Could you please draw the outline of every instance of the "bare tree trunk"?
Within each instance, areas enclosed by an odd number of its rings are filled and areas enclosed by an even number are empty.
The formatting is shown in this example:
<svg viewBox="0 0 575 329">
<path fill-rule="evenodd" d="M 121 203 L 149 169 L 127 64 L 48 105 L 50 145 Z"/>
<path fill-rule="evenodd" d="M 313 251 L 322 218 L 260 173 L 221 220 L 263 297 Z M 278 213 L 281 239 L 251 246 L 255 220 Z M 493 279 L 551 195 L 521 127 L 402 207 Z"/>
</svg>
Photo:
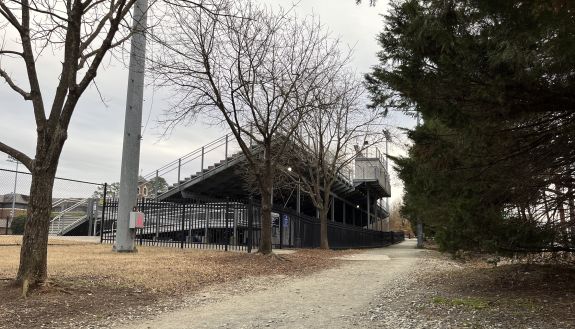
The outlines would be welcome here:
<svg viewBox="0 0 575 329">
<path fill-rule="evenodd" d="M 561 235 L 561 242 L 565 244 L 568 243 L 568 238 L 566 220 L 564 205 L 564 197 L 562 196 L 563 192 L 562 188 L 557 184 L 557 195 L 556 200 L 558 212 L 559 212 L 560 228 L 559 230 Z"/>
<path fill-rule="evenodd" d="M 575 245 L 575 202 L 573 194 L 573 190 L 570 186 L 567 191 L 567 195 L 569 210 L 569 223 L 571 236 L 570 237 L 570 244 L 571 246 Z"/>
<path fill-rule="evenodd" d="M 324 208 L 319 210 L 320 214 L 320 249 L 329 249 L 328 231 L 327 220 L 328 222 L 327 216 L 328 218 L 328 207 L 324 207 Z"/>
<path fill-rule="evenodd" d="M 272 252 L 271 229 L 272 217 L 271 219 L 272 201 L 273 177 L 271 167 L 271 162 L 267 160 L 264 161 L 266 162 L 262 179 L 263 186 L 260 187 L 261 197 L 261 240 L 258 252 L 264 254 L 269 254 Z"/>
<path fill-rule="evenodd" d="M 54 181 L 56 166 L 51 166 L 52 168 L 41 168 L 33 171 L 30 193 L 30 201 L 28 207 L 28 216 L 24 233 L 20 256 L 20 263 L 16 281 L 23 286 L 23 295 L 26 295 L 28 287 L 36 285 L 45 281 L 47 277 L 47 254 L 48 234 L 52 201 L 52 192 Z"/>
<path fill-rule="evenodd" d="M 0 57 L 17 53 L 25 63 L 28 90 L 15 84 L 12 78 L 0 67 L 0 74 L 12 89 L 32 104 L 37 134 L 36 153 L 34 159 L 0 141 L 0 151 L 11 155 L 27 167 L 32 174 L 32 180 L 28 213 L 20 256 L 20 264 L 16 280 L 22 287 L 25 296 L 29 287 L 45 281 L 47 276 L 47 246 L 53 184 L 59 160 L 64 143 L 67 138 L 67 130 L 79 99 L 94 80 L 101 63 L 111 49 L 121 45 L 130 35 L 130 30 L 123 27 L 124 20 L 136 0 L 104 1 L 69 1 L 64 12 L 54 7 L 54 3 L 45 1 L 33 2 L 26 0 L 8 6 L 1 0 L 1 16 L 8 19 L 2 28 L 13 28 L 0 39 L 0 44 L 4 45 L 8 34 L 10 38 L 20 36 L 11 44 L 18 45 L 19 51 L 5 50 L 3 45 Z M 61 69 L 52 102 L 48 109 L 42 95 L 43 85 L 36 63 L 45 48 L 58 43 L 62 50 Z"/>
<path fill-rule="evenodd" d="M 543 192 L 542 196 L 545 212 L 546 219 L 545 228 L 550 231 L 552 230 L 553 234 L 552 237 L 551 246 L 552 244 L 553 246 L 557 239 L 557 233 L 554 227 L 554 216 L 551 216 L 551 210 L 549 206 L 549 201 L 547 196 Z"/>
</svg>

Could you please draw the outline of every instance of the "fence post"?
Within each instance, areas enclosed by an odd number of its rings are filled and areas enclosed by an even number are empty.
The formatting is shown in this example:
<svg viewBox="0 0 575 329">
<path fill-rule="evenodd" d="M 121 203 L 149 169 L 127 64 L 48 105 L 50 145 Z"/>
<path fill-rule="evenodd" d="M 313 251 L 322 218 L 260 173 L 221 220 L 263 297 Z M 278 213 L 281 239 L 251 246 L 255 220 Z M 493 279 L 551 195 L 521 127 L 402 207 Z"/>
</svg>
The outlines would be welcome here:
<svg viewBox="0 0 575 329">
<path fill-rule="evenodd" d="M 159 170 L 156 170 L 155 173 L 155 179 L 154 183 L 151 187 L 153 188 L 154 198 L 156 200 L 157 200 L 158 194 L 158 189 L 157 189 L 159 174 Z M 143 191 L 140 191 L 145 198 L 148 194 L 144 194 Z M 144 181 L 144 185 L 145 187 L 147 183 L 145 179 Z M 150 194 L 151 196 L 151 193 Z"/>
<path fill-rule="evenodd" d="M 156 242 L 159 240 L 160 222 L 160 212 L 163 211 L 162 206 L 160 203 L 156 202 L 154 202 L 154 207 L 156 211 L 156 218 L 155 227 L 154 242 Z"/>
<path fill-rule="evenodd" d="M 247 249 L 248 253 L 251 253 L 252 249 L 253 237 L 253 199 L 252 195 L 249 196 L 248 211 L 248 230 Z"/>
<path fill-rule="evenodd" d="M 104 224 L 106 209 L 107 188 L 107 183 L 104 183 L 103 202 L 102 209 L 102 213 L 100 227 L 100 243 L 102 243 L 104 234 L 103 232 L 104 228 Z"/>
<path fill-rule="evenodd" d="M 183 250 L 184 246 L 185 234 L 184 235 L 185 229 L 184 231 L 185 221 L 185 215 L 186 211 L 185 204 L 182 204 L 182 208 L 181 225 L 181 246 L 180 246 Z"/>
<path fill-rule="evenodd" d="M 237 201 L 234 206 L 233 213 L 233 245 L 237 247 L 239 245 L 238 244 L 237 223 L 240 216 L 240 211 L 238 210 L 238 206 Z"/>
<path fill-rule="evenodd" d="M 201 153 L 201 164 L 200 177 L 203 173 L 204 165 L 204 157 L 205 153 L 204 146 L 202 146 Z"/>
<path fill-rule="evenodd" d="M 205 227 L 204 238 L 204 244 L 206 244 L 206 246 L 209 242 L 209 205 L 208 203 L 204 203 L 204 216 L 205 224 L 204 222 Z"/>
<path fill-rule="evenodd" d="M 93 216 L 92 229 L 91 227 L 92 232 L 92 236 L 96 236 L 97 234 L 97 229 L 98 215 L 98 211 L 99 199 L 93 199 Z"/>
<path fill-rule="evenodd" d="M 198 218 L 195 215 L 197 211 L 197 202 L 194 200 L 190 207 L 191 208 L 190 217 L 188 221 L 188 245 L 193 246 L 194 241 L 192 233 L 192 230 L 195 225 L 194 224 L 194 217 Z"/>
<path fill-rule="evenodd" d="M 301 214 L 301 186 L 300 179 L 298 176 L 297 193 L 296 209 L 298 216 Z"/>
<path fill-rule="evenodd" d="M 228 164 L 228 140 L 229 136 L 227 133 L 225 136 L 225 161 L 227 167 Z"/>
<path fill-rule="evenodd" d="M 229 239 L 229 227 L 228 223 L 229 203 L 229 197 L 227 197 L 226 200 L 225 212 L 224 216 L 225 224 L 225 251 L 228 251 Z"/>
<path fill-rule="evenodd" d="M 283 247 L 283 218 L 284 214 L 280 213 L 279 216 L 279 231 L 280 235 L 279 239 L 280 241 L 279 245 L 279 249 L 282 249 Z"/>
<path fill-rule="evenodd" d="M 331 198 L 331 203 L 330 207 L 331 213 L 331 221 L 334 222 L 335 222 L 335 196 L 332 195 Z"/>
<path fill-rule="evenodd" d="M 137 205 L 139 202 L 139 206 L 137 207 L 137 211 L 141 212 L 145 212 L 144 211 L 146 200 L 146 198 L 144 197 L 138 201 L 137 200 Z M 142 246 L 143 244 L 143 228 L 139 228 L 141 229 L 135 229 L 136 232 L 134 240 L 136 243 L 137 237 L 137 233 L 139 230 L 140 234 L 139 245 Z"/>
<path fill-rule="evenodd" d="M 178 190 L 181 191 L 181 158 L 179 158 L 178 161 L 178 169 L 177 178 Z"/>
<path fill-rule="evenodd" d="M 88 236 L 92 236 L 93 235 L 92 228 L 94 220 L 93 211 L 94 199 L 90 198 L 87 200 L 86 211 L 86 215 L 88 219 Z"/>
<path fill-rule="evenodd" d="M 292 232 L 293 228 L 294 230 L 293 224 L 292 226 L 294 216 L 290 216 L 289 218 L 288 227 L 288 247 L 293 247 Z"/>
<path fill-rule="evenodd" d="M 368 187 L 367 190 L 367 202 L 366 206 L 367 214 L 367 229 L 370 229 L 370 219 L 371 214 L 370 213 L 371 209 L 370 204 L 370 191 Z"/>
</svg>

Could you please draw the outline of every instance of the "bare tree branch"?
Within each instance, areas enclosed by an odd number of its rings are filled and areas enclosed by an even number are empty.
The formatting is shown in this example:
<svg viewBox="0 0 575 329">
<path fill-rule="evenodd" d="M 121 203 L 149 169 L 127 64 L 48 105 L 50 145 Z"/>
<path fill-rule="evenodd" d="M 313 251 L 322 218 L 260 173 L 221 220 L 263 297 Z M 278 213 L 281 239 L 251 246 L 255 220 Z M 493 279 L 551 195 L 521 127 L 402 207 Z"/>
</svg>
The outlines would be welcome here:
<svg viewBox="0 0 575 329">
<path fill-rule="evenodd" d="M 28 170 L 32 171 L 32 165 L 33 163 L 32 159 L 23 153 L 11 147 L 0 141 L 0 151 L 5 153 L 14 158 L 23 164 Z"/>
<path fill-rule="evenodd" d="M 14 83 L 14 82 L 11 78 L 7 73 L 7 72 L 0 68 L 0 76 L 2 76 L 10 87 L 19 94 L 26 100 L 30 100 L 32 98 L 31 97 L 30 93 L 25 91 Z"/>
<path fill-rule="evenodd" d="M 170 130 L 176 124 L 185 122 L 185 118 L 201 114 L 217 113 L 220 120 L 227 125 L 235 137 L 247 160 L 247 164 L 258 186 L 262 203 L 263 225 L 271 225 L 271 194 L 277 172 L 282 160 L 282 153 L 291 143 L 290 139 L 307 113 L 318 108 L 318 96 L 333 78 L 330 72 L 337 72 L 343 64 L 337 46 L 338 42 L 328 37 L 317 20 L 312 18 L 299 20 L 291 16 L 288 11 L 273 11 L 267 7 L 256 5 L 252 0 L 240 3 L 215 0 L 204 2 L 212 11 L 171 1 L 166 13 L 162 31 L 153 37 L 160 50 L 151 60 L 151 69 L 163 87 L 171 87 L 174 93 L 174 106 L 166 112 L 163 121 Z M 269 232 L 263 226 L 261 232 Z"/>
<path fill-rule="evenodd" d="M 14 79 L 7 73 L 6 67 L 0 68 L 0 74 L 12 90 L 31 102 L 33 109 L 36 128 L 36 142 L 34 159 L 9 146 L 4 142 L 0 142 L 0 150 L 12 156 L 25 165 L 32 174 L 28 219 L 23 240 L 17 281 L 22 284 L 24 295 L 30 286 L 43 281 L 47 278 L 47 259 L 46 246 L 48 227 L 50 219 L 52 189 L 59 159 L 68 134 L 67 130 L 73 113 L 80 98 L 88 86 L 93 82 L 105 56 L 111 49 L 120 45 L 129 38 L 130 28 L 125 21 L 135 0 L 73 0 L 63 1 L 41 0 L 20 0 L 6 1 L 0 0 L 0 29 L 11 25 L 18 33 L 15 42 L 21 46 L 21 51 L 6 50 L 3 43 L 7 40 L 5 33 L 0 52 L 0 57 L 19 56 L 23 59 L 23 67 L 30 91 L 26 91 L 15 83 Z M 61 66 L 53 99 L 45 101 L 41 88 L 40 77 L 36 63 L 47 48 L 52 48 L 54 55 L 63 56 L 60 60 Z M 46 111 L 45 104 L 50 104 L 49 114 Z M 78 81 L 78 76 L 84 73 L 83 77 Z"/>
<path fill-rule="evenodd" d="M 13 26 L 20 32 L 21 32 L 22 27 L 19 21 L 16 17 L 12 12 L 10 8 L 8 8 L 4 2 L 5 1 L 1 1 L 0 4 L 0 15 L 1 15 L 7 19 L 9 23 Z"/>
</svg>

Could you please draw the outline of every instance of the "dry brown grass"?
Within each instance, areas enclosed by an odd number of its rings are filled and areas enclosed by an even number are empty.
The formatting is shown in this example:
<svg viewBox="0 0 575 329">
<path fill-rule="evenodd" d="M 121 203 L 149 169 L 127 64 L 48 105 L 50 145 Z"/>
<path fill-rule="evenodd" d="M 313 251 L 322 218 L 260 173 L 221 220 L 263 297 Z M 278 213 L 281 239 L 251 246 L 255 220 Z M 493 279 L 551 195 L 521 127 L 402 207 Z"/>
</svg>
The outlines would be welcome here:
<svg viewBox="0 0 575 329">
<path fill-rule="evenodd" d="M 0 246 L 20 246 L 22 242 L 22 235 L 0 235 Z M 60 237 L 54 237 L 50 236 L 48 244 L 51 245 L 59 245 L 82 244 L 86 244 L 86 242 L 79 241 Z"/>
<path fill-rule="evenodd" d="M 351 251 L 339 251 L 303 250 L 279 257 L 233 252 L 153 247 L 138 247 L 138 252 L 128 254 L 112 252 L 112 246 L 50 238 L 48 250 L 48 266 L 49 278 L 48 285 L 32 291 L 26 299 L 20 297 L 20 290 L 11 284 L 10 279 L 14 278 L 18 267 L 21 238 L 0 236 L 0 280 L 0 302 L 0 328 L 76 328 L 80 325 L 91 325 L 101 320 L 115 317 L 118 305 L 135 304 L 141 306 L 133 313 L 145 312 L 146 307 L 152 307 L 159 301 L 192 294 L 202 288 L 221 283 L 234 283 L 246 278 L 277 275 L 302 275 L 334 266 L 341 262 L 332 258 Z"/>
<path fill-rule="evenodd" d="M 281 274 L 290 275 L 305 273 L 335 265 L 337 261 L 330 258 L 344 252 L 309 250 L 281 256 L 281 258 L 234 252 L 154 247 L 138 247 L 138 253 L 113 253 L 111 245 L 90 244 L 52 239 L 48 249 L 48 270 L 50 280 L 71 281 L 123 288 L 141 289 L 151 292 L 171 293 L 192 291 L 203 286 L 237 280 L 250 276 L 255 276 Z M 17 271 L 20 246 L 17 244 L 7 245 L 5 239 L 0 239 L 0 278 L 13 278 Z"/>
</svg>

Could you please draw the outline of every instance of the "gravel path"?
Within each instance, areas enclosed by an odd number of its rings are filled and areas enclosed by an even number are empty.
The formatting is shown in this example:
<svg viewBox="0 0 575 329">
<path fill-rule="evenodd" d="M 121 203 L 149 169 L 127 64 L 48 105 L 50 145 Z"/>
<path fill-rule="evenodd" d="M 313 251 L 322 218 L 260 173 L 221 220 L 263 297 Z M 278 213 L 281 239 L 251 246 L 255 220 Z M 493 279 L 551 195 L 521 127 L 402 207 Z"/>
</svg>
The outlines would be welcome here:
<svg viewBox="0 0 575 329">
<path fill-rule="evenodd" d="M 393 285 L 399 284 L 413 272 L 419 258 L 429 251 L 415 249 L 415 240 L 409 240 L 392 247 L 368 250 L 359 254 L 343 257 L 346 263 L 339 267 L 300 278 L 264 282 L 265 287 L 252 287 L 254 291 L 229 295 L 224 291 L 216 292 L 207 303 L 185 303 L 186 307 L 176 311 L 171 311 L 160 315 L 153 319 L 128 325 L 123 329 L 146 328 L 245 328 L 346 328 L 357 327 L 374 308 L 373 304 L 384 290 L 389 289 L 393 290 Z"/>
</svg>

